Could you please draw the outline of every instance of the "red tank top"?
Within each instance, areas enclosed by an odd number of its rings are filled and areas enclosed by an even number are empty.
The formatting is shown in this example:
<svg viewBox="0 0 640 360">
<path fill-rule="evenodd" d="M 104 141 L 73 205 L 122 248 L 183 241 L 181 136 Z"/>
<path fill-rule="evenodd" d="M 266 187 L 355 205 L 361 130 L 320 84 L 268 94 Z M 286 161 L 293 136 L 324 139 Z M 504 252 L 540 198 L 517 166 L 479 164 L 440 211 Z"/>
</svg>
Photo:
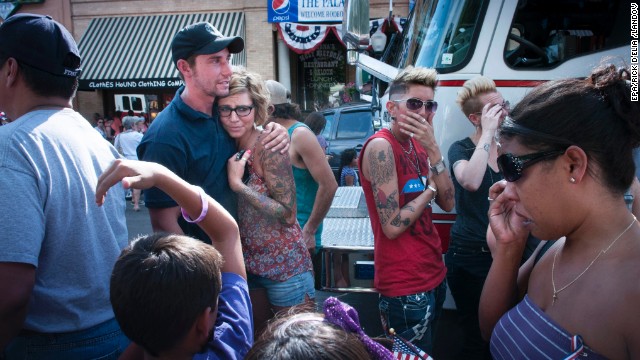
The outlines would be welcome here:
<svg viewBox="0 0 640 360">
<path fill-rule="evenodd" d="M 422 215 L 403 233 L 395 239 L 390 239 L 386 237 L 382 229 L 377 211 L 370 181 L 362 177 L 361 181 L 368 209 L 374 236 L 374 257 L 375 265 L 374 286 L 383 296 L 394 297 L 408 295 L 432 290 L 442 282 L 446 275 L 446 268 L 443 262 L 441 240 L 432 220 L 432 210 L 429 206 L 423 210 Z M 394 155 L 398 180 L 399 206 L 403 206 L 417 197 L 424 191 L 424 186 L 418 175 L 418 171 L 404 152 L 400 144 L 388 129 L 383 129 L 372 136 L 365 144 L 358 160 L 359 166 L 362 170 L 362 157 L 370 141 L 376 138 L 383 138 L 391 144 Z M 428 163 L 428 153 L 418 143 L 410 139 L 417 154 L 419 169 L 422 176 L 427 177 L 429 172 Z"/>
</svg>

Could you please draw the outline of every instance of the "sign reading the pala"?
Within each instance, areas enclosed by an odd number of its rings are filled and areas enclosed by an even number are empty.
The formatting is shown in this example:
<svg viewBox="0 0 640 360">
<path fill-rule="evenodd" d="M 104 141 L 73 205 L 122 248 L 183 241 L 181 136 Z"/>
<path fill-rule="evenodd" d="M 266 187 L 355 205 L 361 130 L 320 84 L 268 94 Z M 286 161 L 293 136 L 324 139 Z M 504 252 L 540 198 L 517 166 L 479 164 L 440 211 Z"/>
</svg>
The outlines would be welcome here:
<svg viewBox="0 0 640 360">
<path fill-rule="evenodd" d="M 337 23 L 342 22 L 344 7 L 344 0 L 267 0 L 268 22 L 272 23 L 283 22 L 316 23 Z"/>
</svg>

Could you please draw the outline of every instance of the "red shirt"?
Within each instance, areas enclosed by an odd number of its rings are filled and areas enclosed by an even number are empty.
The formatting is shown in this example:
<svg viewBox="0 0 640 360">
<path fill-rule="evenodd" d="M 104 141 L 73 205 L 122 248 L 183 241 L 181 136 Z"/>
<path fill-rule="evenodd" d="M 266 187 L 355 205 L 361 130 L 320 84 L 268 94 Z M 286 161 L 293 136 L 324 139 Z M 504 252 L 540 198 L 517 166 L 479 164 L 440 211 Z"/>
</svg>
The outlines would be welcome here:
<svg viewBox="0 0 640 360">
<path fill-rule="evenodd" d="M 375 264 L 374 285 L 380 294 L 390 297 L 409 295 L 432 290 L 442 282 L 446 275 L 446 269 L 442 255 L 441 240 L 432 220 L 432 210 L 429 206 L 423 210 L 422 215 L 403 233 L 395 239 L 390 239 L 385 236 L 378 215 L 370 181 L 363 177 L 361 181 L 368 209 L 374 236 L 374 256 Z M 362 157 L 370 141 L 375 138 L 384 138 L 391 144 L 394 156 L 398 181 L 399 204 L 400 208 L 421 194 L 425 187 L 419 179 L 417 170 L 410 162 L 399 143 L 388 129 L 383 129 L 372 136 L 365 144 L 358 160 L 360 169 L 362 169 Z M 428 156 L 426 151 L 416 142 L 410 139 L 413 143 L 418 159 L 421 176 L 428 176 Z"/>
</svg>

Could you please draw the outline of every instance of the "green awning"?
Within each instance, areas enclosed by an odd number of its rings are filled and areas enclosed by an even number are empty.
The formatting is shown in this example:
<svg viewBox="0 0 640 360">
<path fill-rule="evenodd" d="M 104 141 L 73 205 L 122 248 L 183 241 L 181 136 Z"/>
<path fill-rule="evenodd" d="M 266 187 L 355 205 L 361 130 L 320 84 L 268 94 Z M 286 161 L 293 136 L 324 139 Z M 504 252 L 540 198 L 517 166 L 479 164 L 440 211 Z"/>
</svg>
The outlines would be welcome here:
<svg viewBox="0 0 640 360">
<path fill-rule="evenodd" d="M 79 43 L 79 49 L 82 57 L 83 71 L 80 78 L 79 90 L 112 89 L 132 89 L 170 87 L 179 86 L 182 82 L 172 61 L 170 45 L 172 38 L 179 30 L 187 25 L 207 20 L 226 36 L 245 36 L 244 13 L 238 12 L 228 13 L 206 13 L 171 15 L 94 18 Z M 246 66 L 246 51 L 233 55 L 231 64 Z"/>
</svg>

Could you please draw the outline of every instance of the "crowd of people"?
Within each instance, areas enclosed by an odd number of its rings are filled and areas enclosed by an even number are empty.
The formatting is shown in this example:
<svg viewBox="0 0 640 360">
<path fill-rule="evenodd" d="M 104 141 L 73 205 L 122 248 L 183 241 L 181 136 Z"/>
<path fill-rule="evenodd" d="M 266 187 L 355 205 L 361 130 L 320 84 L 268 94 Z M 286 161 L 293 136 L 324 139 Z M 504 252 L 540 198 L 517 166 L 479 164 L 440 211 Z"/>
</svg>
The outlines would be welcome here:
<svg viewBox="0 0 640 360">
<path fill-rule="evenodd" d="M 18 215 L 0 225 L 0 359 L 168 358 L 173 359 L 390 359 L 399 357 L 396 341 L 410 350 L 432 352 L 447 287 L 452 291 L 463 330 L 460 358 L 497 359 L 585 357 L 623 359 L 640 357 L 640 340 L 634 327 L 639 319 L 637 280 L 640 228 L 625 201 L 625 193 L 639 194 L 632 151 L 640 146 L 640 108 L 630 99 L 629 70 L 611 65 L 598 66 L 588 78 L 549 81 L 530 92 L 512 109 L 489 78 L 477 77 L 465 82 L 456 102 L 475 130 L 443 154 L 434 134 L 436 70 L 407 67 L 389 85 L 390 126 L 375 133 L 358 153 L 352 148 L 341 154 L 340 186 L 362 186 L 374 236 L 375 284 L 382 327 L 393 342 L 366 336 L 354 308 L 332 297 L 324 301 L 322 314 L 313 311 L 319 274 L 322 225 L 338 185 L 326 158 L 326 144 L 320 135 L 327 121 L 315 112 L 303 124 L 300 110 L 283 84 L 230 65 L 231 56 L 245 49 L 242 37 L 225 37 L 208 22 L 195 23 L 180 30 L 171 41 L 172 60 L 185 84 L 150 126 L 132 112 L 109 119 L 95 113 L 95 127 L 71 107 L 83 63 L 74 39 L 62 25 L 47 16 L 18 13 L 0 24 L 0 106 L 13 121 L 0 127 L 0 178 L 13 186 L 0 186 L 0 210 Z M 154 233 L 129 241 L 125 218 L 125 189 L 132 190 L 135 211 L 141 204 L 142 189 Z M 433 203 L 446 211 L 458 211 L 446 255 L 433 220 Z M 524 253 L 532 240 L 544 239 L 530 257 Z"/>
</svg>

